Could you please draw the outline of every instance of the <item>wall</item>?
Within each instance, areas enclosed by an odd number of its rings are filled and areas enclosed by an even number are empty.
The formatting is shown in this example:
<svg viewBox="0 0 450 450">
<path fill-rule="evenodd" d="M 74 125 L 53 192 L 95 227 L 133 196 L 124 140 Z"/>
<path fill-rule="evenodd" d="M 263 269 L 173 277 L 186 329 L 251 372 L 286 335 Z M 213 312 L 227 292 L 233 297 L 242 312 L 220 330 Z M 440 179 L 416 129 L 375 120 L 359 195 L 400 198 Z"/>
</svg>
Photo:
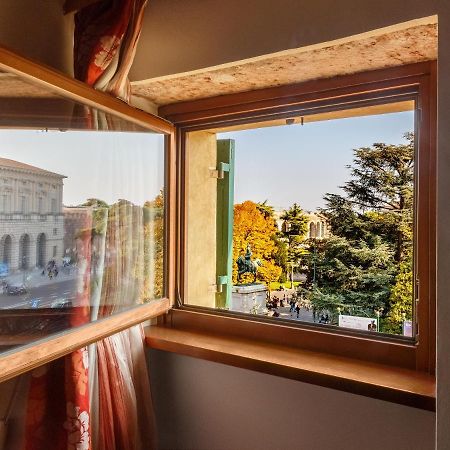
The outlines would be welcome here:
<svg viewBox="0 0 450 450">
<path fill-rule="evenodd" d="M 438 0 L 363 0 L 340 0 L 337 8 L 335 0 L 302 1 L 296 0 L 226 0 L 204 0 L 197 2 L 189 2 L 181 0 L 152 0 L 147 7 L 140 44 L 130 76 L 132 80 L 139 80 L 202 68 L 341 38 L 410 20 L 436 14 Z"/>
<path fill-rule="evenodd" d="M 72 16 L 62 16 L 62 10 L 63 0 L 0 0 L 0 45 L 8 47 L 26 56 L 70 74 L 72 73 L 72 38 L 73 34 L 72 27 Z"/>
<path fill-rule="evenodd" d="M 193 132 L 188 135 L 186 149 L 188 156 L 187 170 L 189 174 L 187 192 L 188 204 L 187 213 L 189 222 L 187 241 L 187 291 L 192 305 L 208 307 L 215 307 L 216 265 L 205 264 L 205 261 L 216 261 L 216 215 L 217 193 L 217 179 L 211 176 L 211 170 L 217 166 L 217 143 L 215 133 L 203 132 Z"/>
<path fill-rule="evenodd" d="M 432 450 L 434 446 L 434 414 L 429 412 L 272 376 L 219 364 L 151 349 L 149 357 L 159 437 L 159 448 L 166 450 L 299 450 Z"/>
</svg>

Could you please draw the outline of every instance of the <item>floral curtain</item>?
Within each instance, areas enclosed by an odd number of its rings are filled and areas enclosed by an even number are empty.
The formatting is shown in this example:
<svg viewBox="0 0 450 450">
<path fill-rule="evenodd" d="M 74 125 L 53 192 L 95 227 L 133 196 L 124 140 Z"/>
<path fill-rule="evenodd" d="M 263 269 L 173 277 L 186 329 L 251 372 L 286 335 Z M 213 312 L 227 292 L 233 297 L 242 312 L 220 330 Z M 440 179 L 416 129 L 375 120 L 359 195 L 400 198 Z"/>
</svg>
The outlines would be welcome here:
<svg viewBox="0 0 450 450">
<path fill-rule="evenodd" d="M 32 373 L 29 390 L 24 443 L 24 450 L 139 450 L 155 448 L 154 422 L 148 374 L 144 350 L 142 327 L 137 326 L 103 340 L 87 348 L 82 348 L 63 358 L 36 370 Z M 108 209 L 94 204 L 78 236 L 78 266 L 77 313 L 71 317 L 71 326 L 77 326 L 108 315 L 152 296 L 149 290 L 154 284 L 146 255 L 155 247 L 149 234 L 143 209 L 119 202 Z M 126 101 L 130 99 L 130 85 L 127 77 L 133 60 L 142 25 L 143 12 L 148 0 L 101 0 L 81 3 L 86 5 L 75 14 L 74 69 L 76 78 Z M 93 112 L 89 117 L 103 129 L 111 129 L 106 120 Z"/>
</svg>

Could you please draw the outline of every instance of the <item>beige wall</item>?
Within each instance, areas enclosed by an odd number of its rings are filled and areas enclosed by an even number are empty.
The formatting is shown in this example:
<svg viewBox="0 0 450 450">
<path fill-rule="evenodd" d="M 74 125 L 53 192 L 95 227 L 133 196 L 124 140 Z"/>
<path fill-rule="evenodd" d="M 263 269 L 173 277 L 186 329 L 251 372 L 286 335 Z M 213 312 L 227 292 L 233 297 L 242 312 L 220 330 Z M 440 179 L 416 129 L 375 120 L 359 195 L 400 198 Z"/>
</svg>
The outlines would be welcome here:
<svg viewBox="0 0 450 450">
<path fill-rule="evenodd" d="M 217 162 L 217 143 L 215 134 L 207 132 L 193 132 L 188 135 L 186 150 L 187 150 L 187 173 L 188 185 L 187 189 L 188 199 L 187 213 L 188 217 L 187 240 L 187 296 L 189 303 L 198 306 L 215 307 L 216 261 L 216 219 L 217 197 L 217 179 L 211 176 L 211 169 L 215 169 Z"/>
<path fill-rule="evenodd" d="M 269 375 L 165 352 L 151 350 L 150 355 L 150 366 L 159 437 L 159 449 L 170 450 L 434 450 L 434 417 L 433 413 Z"/>
</svg>

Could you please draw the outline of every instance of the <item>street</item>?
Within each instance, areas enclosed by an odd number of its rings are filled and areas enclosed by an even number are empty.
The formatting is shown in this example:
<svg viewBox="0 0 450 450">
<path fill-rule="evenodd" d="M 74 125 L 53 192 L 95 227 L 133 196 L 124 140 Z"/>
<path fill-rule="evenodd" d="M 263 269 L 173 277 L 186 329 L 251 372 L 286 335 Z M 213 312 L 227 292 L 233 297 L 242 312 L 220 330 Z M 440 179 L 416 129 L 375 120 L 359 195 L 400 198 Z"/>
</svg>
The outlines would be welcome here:
<svg viewBox="0 0 450 450">
<path fill-rule="evenodd" d="M 50 280 L 46 275 L 41 275 L 41 271 L 35 271 L 27 276 L 27 280 L 25 284 L 28 292 L 20 295 L 9 295 L 5 293 L 0 294 L 0 309 L 8 309 L 31 308 L 32 300 L 40 308 L 51 307 L 52 302 L 70 300 L 75 307 L 76 290 L 77 278 L 76 273 L 66 274 L 61 273 L 56 277 Z M 7 282 L 16 285 L 22 285 L 22 274 L 16 274 L 6 279 Z"/>
</svg>

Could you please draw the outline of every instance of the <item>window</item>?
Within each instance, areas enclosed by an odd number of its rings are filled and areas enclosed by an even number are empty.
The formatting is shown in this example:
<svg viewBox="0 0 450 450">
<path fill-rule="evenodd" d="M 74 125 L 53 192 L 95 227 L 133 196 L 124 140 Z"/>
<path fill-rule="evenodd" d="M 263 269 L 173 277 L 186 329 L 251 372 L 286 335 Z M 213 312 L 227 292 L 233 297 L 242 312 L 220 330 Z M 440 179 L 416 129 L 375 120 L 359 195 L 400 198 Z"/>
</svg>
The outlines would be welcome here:
<svg viewBox="0 0 450 450">
<path fill-rule="evenodd" d="M 26 202 L 26 198 L 25 196 L 21 196 L 20 199 L 20 212 L 24 214 L 27 212 L 26 206 L 27 208 Z"/>
<path fill-rule="evenodd" d="M 431 110 L 434 96 L 431 64 L 379 72 L 360 78 L 371 82 L 357 84 L 358 76 L 342 77 L 338 83 L 316 82 L 310 93 L 308 83 L 292 87 L 287 95 L 285 87 L 276 99 L 273 91 L 260 93 L 258 100 L 244 94 L 220 100 L 220 109 L 205 109 L 203 101 L 183 105 L 178 111 L 176 104 L 162 109 L 168 119 L 178 121 L 184 139 L 180 154 L 185 176 L 181 191 L 183 217 L 181 262 L 183 270 L 179 290 L 183 303 L 175 314 L 181 317 L 184 311 L 197 311 L 197 320 L 227 323 L 226 318 L 240 317 L 241 321 L 233 329 L 244 328 L 249 321 L 259 321 L 262 333 L 280 334 L 287 325 L 296 327 L 300 346 L 360 358 L 433 372 L 434 313 L 433 268 L 433 227 L 426 217 L 436 217 L 428 198 L 434 192 L 435 170 L 433 159 L 434 148 Z M 365 143 L 347 145 L 349 153 L 314 158 L 304 146 L 295 153 L 283 152 L 283 137 L 269 140 L 273 153 L 261 162 L 264 146 L 272 136 L 264 133 L 271 127 L 284 124 L 285 133 L 316 128 L 321 128 L 324 137 L 334 140 L 333 127 L 342 126 L 343 121 L 385 120 L 383 131 L 391 130 L 394 121 L 406 116 L 405 126 L 397 128 L 397 140 L 374 136 Z M 392 180 L 397 187 L 396 197 L 402 206 L 391 214 L 361 201 L 363 194 L 354 191 L 367 179 L 367 156 L 389 147 L 406 166 L 398 169 L 406 177 Z M 282 187 L 279 191 L 290 194 L 296 174 L 283 169 L 271 159 L 271 155 L 288 168 L 304 168 L 311 186 L 303 191 L 323 198 L 328 193 L 327 202 L 296 211 L 295 203 L 306 201 L 298 196 L 289 196 L 288 206 L 280 201 L 265 202 L 275 179 Z M 288 292 L 277 291 L 278 303 L 268 293 L 274 286 L 273 277 L 279 276 L 276 261 L 280 254 L 274 251 L 282 239 L 289 255 L 282 271 L 291 285 L 297 285 L 294 309 L 300 304 L 300 320 L 294 324 L 298 312 L 292 312 Z M 354 170 L 336 183 L 334 190 L 320 190 L 315 183 L 312 162 L 319 162 L 326 175 L 317 178 L 328 181 L 347 164 Z M 371 242 L 345 238 L 345 226 L 354 226 L 356 218 L 372 229 Z M 237 154 L 252 133 L 259 133 L 260 140 L 246 156 Z M 380 228 L 393 226 L 397 219 L 397 235 L 406 234 L 390 244 Z M 363 336 L 370 338 L 376 351 L 369 355 L 359 339 Z M 247 270 L 243 284 L 237 281 L 237 258 Z M 247 216 L 239 242 L 236 237 L 236 211 L 241 221 Z M 266 218 L 267 231 L 263 226 L 249 245 L 249 233 Z M 345 211 L 353 218 L 351 223 L 342 222 Z M 246 172 L 239 164 L 239 157 L 247 161 Z M 248 195 L 256 190 L 255 185 L 261 190 L 260 197 Z M 253 265 L 258 269 L 255 287 Z M 273 330 L 274 324 L 281 324 L 279 332 Z M 246 191 L 237 202 L 234 196 Z M 371 83 L 378 83 L 382 86 L 372 89 Z M 378 149 L 379 139 L 386 144 Z"/>
<path fill-rule="evenodd" d="M 2 197 L 2 212 L 5 213 L 9 213 L 10 211 L 10 196 L 7 194 L 3 194 Z"/>
<path fill-rule="evenodd" d="M 17 177 L 20 181 L 12 185 L 15 210 L 24 213 L 36 208 L 39 214 L 5 217 L 0 222 L 0 267 L 2 282 L 0 289 L 0 382 L 85 345 L 167 311 L 173 298 L 173 222 L 173 172 L 168 162 L 173 161 L 173 127 L 165 121 L 134 109 L 119 101 L 45 68 L 39 67 L 0 48 L 0 64 L 3 71 L 13 70 L 11 76 L 1 79 L 2 87 L 11 96 L 0 110 L 2 125 L 0 132 L 10 145 L 0 152 L 0 171 L 3 176 Z M 12 106 L 15 93 L 28 113 L 22 116 Z M 28 205 L 28 187 L 35 182 L 37 196 L 33 193 L 32 205 Z M 40 92 L 37 97 L 24 97 L 20 92 Z M 0 197 L 2 209 L 6 209 L 7 197 Z M 47 188 L 52 187 L 58 190 L 49 198 Z M 54 221 L 46 220 L 48 210 L 54 214 Z M 34 345 L 39 345 L 38 359 Z M 35 133 L 44 128 L 46 133 Z"/>
</svg>

